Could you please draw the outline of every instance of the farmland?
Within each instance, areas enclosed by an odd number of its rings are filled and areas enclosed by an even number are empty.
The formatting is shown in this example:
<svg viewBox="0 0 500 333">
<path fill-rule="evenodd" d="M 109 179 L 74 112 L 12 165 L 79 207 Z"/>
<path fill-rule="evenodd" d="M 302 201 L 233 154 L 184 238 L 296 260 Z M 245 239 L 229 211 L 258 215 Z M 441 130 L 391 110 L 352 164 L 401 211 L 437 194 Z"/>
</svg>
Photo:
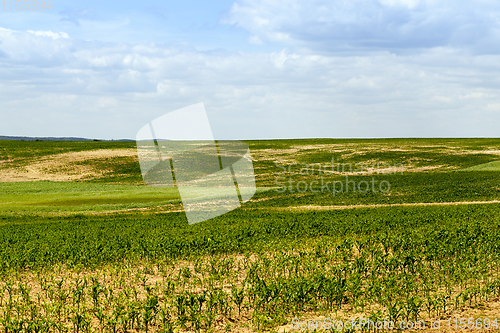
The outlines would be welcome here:
<svg viewBox="0 0 500 333">
<path fill-rule="evenodd" d="M 253 157 L 258 191 L 252 200 L 234 211 L 202 223 L 188 226 L 177 189 L 147 187 L 143 184 L 133 142 L 43 142 L 0 141 L 0 282 L 0 326 L 4 332 L 134 332 L 212 331 L 216 332 L 291 331 L 293 317 L 305 320 L 370 318 L 374 320 L 424 320 L 453 317 L 500 318 L 500 171 L 498 167 L 500 139 L 410 139 L 342 140 L 311 139 L 247 141 Z M 345 181 L 346 177 L 357 184 L 384 181 L 391 186 L 387 191 L 362 191 L 360 187 L 340 192 L 303 190 L 296 184 Z"/>
</svg>

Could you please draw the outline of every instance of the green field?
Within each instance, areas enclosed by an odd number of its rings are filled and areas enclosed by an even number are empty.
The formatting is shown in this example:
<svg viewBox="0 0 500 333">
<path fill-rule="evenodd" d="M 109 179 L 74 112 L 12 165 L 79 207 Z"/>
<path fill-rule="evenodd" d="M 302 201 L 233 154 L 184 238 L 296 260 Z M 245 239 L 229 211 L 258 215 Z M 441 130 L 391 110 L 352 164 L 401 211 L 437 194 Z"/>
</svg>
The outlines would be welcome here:
<svg viewBox="0 0 500 333">
<path fill-rule="evenodd" d="M 0 243 L 0 329 L 6 332 L 212 332 L 293 331 L 292 319 L 321 321 L 326 317 L 339 320 L 355 319 L 424 321 L 464 317 L 499 318 L 500 276 L 500 139 L 305 139 L 247 141 L 253 157 L 258 191 L 243 207 L 208 221 L 188 226 L 177 189 L 144 186 L 133 142 L 90 142 L 0 141 Z M 335 192 L 321 187 L 320 182 L 344 186 Z M 377 184 L 376 190 L 364 190 L 368 184 Z"/>
</svg>

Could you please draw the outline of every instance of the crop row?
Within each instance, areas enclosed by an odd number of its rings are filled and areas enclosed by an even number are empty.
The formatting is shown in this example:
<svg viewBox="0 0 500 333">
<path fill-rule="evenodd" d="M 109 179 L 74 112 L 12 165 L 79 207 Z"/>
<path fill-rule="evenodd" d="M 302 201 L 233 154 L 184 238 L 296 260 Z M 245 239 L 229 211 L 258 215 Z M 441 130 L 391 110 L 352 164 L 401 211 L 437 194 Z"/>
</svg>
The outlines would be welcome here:
<svg viewBox="0 0 500 333">
<path fill-rule="evenodd" d="M 361 315 L 372 318 L 403 319 L 425 319 L 442 316 L 500 296 L 498 273 L 500 266 L 500 204 L 439 207 L 407 207 L 300 213 L 268 213 L 264 210 L 235 211 L 205 223 L 189 226 L 181 214 L 145 214 L 85 215 L 62 217 L 48 217 L 20 215 L 3 215 L 4 223 L 0 227 L 0 259 L 3 275 L 0 287 L 0 322 L 6 332 L 83 332 L 170 331 L 174 330 L 217 331 L 246 326 L 259 330 L 271 329 L 290 322 L 292 317 L 326 313 L 339 317 Z"/>
<path fill-rule="evenodd" d="M 335 245 L 323 240 L 310 250 L 282 251 L 273 254 L 201 257 L 191 261 L 151 261 L 139 265 L 117 264 L 107 266 L 99 270 L 69 270 L 63 265 L 56 266 L 50 271 L 42 269 L 28 273 L 18 272 L 9 276 L 0 286 L 0 326 L 6 332 L 109 332 L 148 331 L 171 332 L 175 330 L 204 331 L 226 331 L 240 327 L 248 327 L 258 330 L 265 330 L 291 322 L 291 318 L 310 313 L 327 313 L 339 319 L 363 315 L 374 320 L 427 320 L 434 317 L 447 316 L 460 309 L 498 297 L 500 293 L 500 281 L 494 274 L 498 269 L 498 260 L 478 260 L 472 266 L 467 253 L 462 256 L 466 264 L 451 261 L 445 266 L 429 258 L 410 257 L 405 251 L 393 252 L 393 245 L 385 248 L 382 243 L 347 239 Z"/>
</svg>

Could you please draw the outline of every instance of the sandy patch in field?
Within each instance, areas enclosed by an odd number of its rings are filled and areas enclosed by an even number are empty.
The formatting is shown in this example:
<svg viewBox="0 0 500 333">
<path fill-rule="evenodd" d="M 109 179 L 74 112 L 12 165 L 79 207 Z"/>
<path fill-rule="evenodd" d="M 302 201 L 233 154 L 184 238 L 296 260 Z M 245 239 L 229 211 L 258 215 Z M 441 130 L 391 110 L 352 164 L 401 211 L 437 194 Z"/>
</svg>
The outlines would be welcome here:
<svg viewBox="0 0 500 333">
<path fill-rule="evenodd" d="M 287 165 L 281 165 L 281 167 L 285 167 L 286 171 L 275 172 L 275 174 L 286 175 L 296 174 L 313 175 L 329 174 L 332 175 L 359 175 L 392 174 L 402 174 L 405 172 L 422 172 L 439 169 L 455 169 L 456 167 L 452 166 L 440 165 L 416 166 L 412 163 L 394 163 L 396 164 L 387 163 L 377 160 L 367 160 L 362 162 L 350 163 L 335 161 L 333 163 L 294 163 Z M 422 160 L 415 158 L 407 161 Z M 290 172 L 288 172 L 288 167 L 291 166 Z"/>
<path fill-rule="evenodd" d="M 298 163 L 295 157 L 299 155 L 306 155 L 312 151 L 322 152 L 334 154 L 341 154 L 341 158 L 344 159 L 354 156 L 361 155 L 376 151 L 381 152 L 395 151 L 406 152 L 412 151 L 413 146 L 404 147 L 399 145 L 385 144 L 375 144 L 367 146 L 365 143 L 346 143 L 341 144 L 328 144 L 306 145 L 295 145 L 288 149 L 262 149 L 252 151 L 252 155 L 256 157 L 255 160 L 267 160 L 274 161 L 279 164 L 294 164 Z"/>
<path fill-rule="evenodd" d="M 252 151 L 255 160 L 267 161 L 271 161 L 283 167 L 295 166 L 300 165 L 297 158 L 301 156 L 306 156 L 312 152 L 320 152 L 335 155 L 334 170 L 331 170 L 332 163 L 302 163 L 308 165 L 310 171 L 316 165 L 321 165 L 322 173 L 328 174 L 347 175 L 401 174 L 408 172 L 449 171 L 459 167 L 452 165 L 427 165 L 421 166 L 422 162 L 426 164 L 432 163 L 433 159 L 426 159 L 418 157 L 406 158 L 398 164 L 390 164 L 383 161 L 370 159 L 362 162 L 350 163 L 344 162 L 352 157 L 361 156 L 375 152 L 423 152 L 422 148 L 428 148 L 437 154 L 454 155 L 475 155 L 479 154 L 494 155 L 500 156 L 500 150 L 495 147 L 487 147 L 483 150 L 468 150 L 461 147 L 457 147 L 453 144 L 448 145 L 444 144 L 435 145 L 421 145 L 417 143 L 399 144 L 389 143 L 385 144 L 377 143 L 372 144 L 362 143 L 344 143 L 338 144 L 295 145 L 290 148 L 281 150 L 277 149 L 263 149 Z M 268 178 L 276 174 L 263 173 L 258 175 L 259 179 Z M 344 173 L 341 169 L 344 163 L 346 165 Z M 349 170 L 348 165 L 352 165 L 352 170 Z M 317 166 L 313 172 L 317 174 Z M 337 166 L 341 166 L 338 172 Z"/>
<path fill-rule="evenodd" d="M 317 168 L 303 168 L 305 174 L 306 169 L 310 175 L 330 174 L 331 175 L 377 175 L 398 174 L 402 174 L 405 172 L 422 172 L 444 168 L 450 169 L 454 167 L 446 167 L 443 165 L 437 165 L 417 167 L 410 165 L 393 165 L 389 167 L 381 168 L 383 167 L 368 167 L 372 163 L 360 164 L 353 164 L 351 168 L 349 168 L 347 163 L 344 164 L 344 168 L 342 168 L 342 163 L 338 163 L 338 167 L 331 168 L 331 165 L 326 164 L 321 166 L 321 171 Z M 381 165 L 390 165 L 386 164 L 381 163 Z M 363 168 L 359 168 L 362 164 Z"/>
<path fill-rule="evenodd" d="M 293 163 L 294 159 L 292 157 L 300 151 L 300 149 L 291 148 L 293 149 L 265 149 L 251 150 L 251 154 L 254 160 L 266 160 L 275 161 L 279 163 Z"/>
<path fill-rule="evenodd" d="M 350 149 L 345 147 L 351 145 L 349 144 L 319 144 L 317 145 L 302 145 L 294 146 L 290 147 L 293 149 L 302 150 L 321 150 L 331 152 L 340 152 Z"/>
<path fill-rule="evenodd" d="M 263 207 L 258 209 L 278 210 L 293 211 L 303 211 L 326 210 L 339 210 L 343 209 L 364 208 L 394 207 L 401 206 L 441 206 L 454 205 L 477 204 L 491 204 L 500 203 L 500 200 L 493 200 L 489 201 L 473 201 L 451 202 L 441 202 L 419 203 L 407 203 L 385 204 L 356 205 L 313 205 L 301 206 L 279 207 Z"/>
<path fill-rule="evenodd" d="M 104 170 L 100 170 L 92 165 L 82 165 L 77 163 L 89 160 L 130 156 L 131 157 L 137 156 L 136 149 L 102 149 L 90 151 L 72 152 L 41 157 L 34 159 L 29 165 L 23 166 L 9 167 L 9 164 L 14 162 L 18 159 L 4 160 L 0 161 L 0 182 L 35 181 L 41 180 L 60 181 L 72 181 L 96 178 L 103 175 Z M 335 164 L 342 164 L 342 160 L 354 156 L 362 155 L 373 152 L 407 152 L 418 151 L 422 148 L 429 148 L 436 152 L 452 155 L 487 154 L 500 156 L 500 150 L 495 147 L 488 147 L 484 150 L 468 150 L 450 145 L 442 144 L 438 146 L 413 144 L 395 144 L 391 143 L 385 144 L 376 143 L 372 144 L 362 143 L 341 143 L 337 144 L 295 145 L 290 148 L 284 149 L 264 149 L 252 150 L 251 155 L 258 161 L 271 161 L 283 166 L 298 164 L 297 157 L 306 155 L 312 151 L 342 155 L 340 160 L 335 159 Z M 353 172 L 332 172 L 327 170 L 323 172 L 345 175 L 398 174 L 406 172 L 423 172 L 427 171 L 456 169 L 456 167 L 443 165 L 423 166 L 418 166 L 420 158 L 411 158 L 404 161 L 403 166 L 389 167 L 381 162 L 381 169 L 370 165 L 371 160 L 362 163 L 367 169 L 360 172 L 353 170 Z M 258 174 L 258 178 L 271 178 L 275 173 Z M 322 167 L 328 168 L 332 164 L 323 164 Z"/>
<path fill-rule="evenodd" d="M 496 149 L 490 149 L 486 150 L 470 150 L 452 151 L 453 153 L 457 155 L 479 154 L 500 155 L 500 150 Z"/>
<path fill-rule="evenodd" d="M 0 182 L 38 181 L 40 180 L 61 181 L 72 181 L 99 177 L 103 175 L 103 170 L 99 170 L 91 165 L 79 165 L 78 163 L 88 160 L 120 157 L 137 156 L 137 149 L 102 149 L 100 150 L 73 152 L 50 155 L 39 158 L 26 166 L 12 168 L 8 168 L 0 170 Z"/>
<path fill-rule="evenodd" d="M 352 151 L 342 156 L 345 157 L 360 155 L 375 151 L 384 152 L 402 152 L 421 151 L 422 148 L 430 148 L 431 150 L 450 153 L 459 155 L 476 154 L 481 154 L 500 155 L 500 150 L 495 147 L 488 147 L 483 150 L 469 150 L 451 145 L 440 144 L 436 146 L 430 145 L 408 144 L 393 144 L 389 143 L 385 144 L 350 143 L 349 143 L 345 144 L 333 144 L 293 146 L 291 147 L 300 151 L 307 150 L 315 150 L 336 153 L 341 153 L 347 151 Z"/>
</svg>

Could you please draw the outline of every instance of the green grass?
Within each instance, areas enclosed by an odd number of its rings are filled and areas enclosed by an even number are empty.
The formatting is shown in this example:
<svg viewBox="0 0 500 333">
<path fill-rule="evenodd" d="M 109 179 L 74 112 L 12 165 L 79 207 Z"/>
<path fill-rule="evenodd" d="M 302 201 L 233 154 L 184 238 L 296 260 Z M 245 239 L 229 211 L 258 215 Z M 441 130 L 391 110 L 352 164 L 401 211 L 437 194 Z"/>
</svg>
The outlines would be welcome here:
<svg viewBox="0 0 500 333">
<path fill-rule="evenodd" d="M 486 163 L 478 165 L 473 166 L 468 168 L 463 169 L 462 171 L 500 171 L 500 161 L 494 161 L 492 162 Z"/>
<path fill-rule="evenodd" d="M 122 210 L 134 208 L 153 208 L 168 204 L 176 205 L 177 209 L 182 209 L 180 196 L 178 188 L 141 186 L 137 185 L 124 185 L 93 183 L 83 183 L 41 181 L 37 182 L 22 182 L 0 183 L 0 213 L 26 213 L 30 214 L 38 212 L 92 212 Z M 221 192 L 208 188 L 196 191 L 196 197 L 202 196 L 208 198 L 215 196 Z M 258 188 L 256 193 L 262 193 L 269 189 L 263 188 Z"/>
<path fill-rule="evenodd" d="M 131 141 L 121 142 L 123 141 L 26 141 L 4 140 L 0 140 L 0 160 L 40 157 L 50 155 L 63 153 L 101 149 L 118 149 L 135 148 L 136 146 L 135 142 Z"/>
<path fill-rule="evenodd" d="M 20 215 L 2 216 L 0 226 L 0 268 L 15 267 L 24 268 L 60 262 L 84 265 L 97 265 L 109 262 L 120 262 L 124 259 L 194 257 L 201 255 L 220 253 L 242 253 L 246 251 L 258 252 L 292 250 L 298 247 L 314 247 L 317 242 L 325 237 L 334 242 L 342 242 L 345 238 L 372 237 L 376 240 L 385 235 L 392 239 L 407 238 L 412 242 L 421 239 L 433 240 L 434 234 L 440 230 L 451 231 L 458 228 L 479 228 L 482 233 L 470 234 L 471 241 L 477 237 L 486 237 L 489 246 L 494 246 L 495 251 L 500 251 L 497 240 L 500 235 L 500 204 L 435 207 L 398 207 L 366 208 L 328 211 L 294 212 L 271 212 L 259 210 L 236 210 L 203 223 L 188 225 L 184 213 L 139 213 L 99 215 L 41 216 L 26 214 Z M 431 250 L 438 244 L 424 241 L 421 245 Z M 460 241 L 449 238 L 450 244 Z M 459 242 L 456 246 L 468 248 Z"/>
<path fill-rule="evenodd" d="M 0 212 L 13 212 L 26 211 L 30 212 L 45 211 L 100 211 L 155 206 L 168 203 L 180 203 L 180 196 L 176 188 L 163 188 L 143 186 L 102 184 L 40 181 L 41 182 L 26 182 L 0 183 Z"/>
<path fill-rule="evenodd" d="M 400 163 L 406 166 L 419 167 L 435 166 L 437 171 L 442 171 L 467 168 L 495 161 L 499 156 L 487 153 L 500 145 L 500 139 L 297 139 L 295 140 L 271 140 L 245 141 L 249 146 L 254 158 L 254 165 L 257 177 L 258 186 L 273 186 L 274 179 L 273 174 L 278 171 L 275 165 L 279 157 L 285 157 L 293 160 L 297 163 L 323 164 L 330 163 L 333 157 L 336 163 L 371 164 L 375 161 L 382 163 L 396 164 Z M 45 156 L 71 152 L 105 149 L 136 149 L 136 142 L 101 142 L 87 141 L 83 142 L 61 141 L 0 141 L 0 161 L 6 161 L 0 164 L 0 168 L 25 166 L 34 160 Z M 77 162 L 76 165 L 91 165 L 104 172 L 103 176 L 86 180 L 103 183 L 137 184 L 142 182 L 138 159 L 130 157 L 119 157 L 110 159 L 103 158 Z M 317 146 L 319 145 L 330 145 L 326 147 L 305 149 L 295 154 L 284 151 L 280 154 L 279 151 L 303 146 Z M 269 149 L 279 152 L 266 156 L 262 156 Z"/>
<path fill-rule="evenodd" d="M 388 204 L 432 202 L 455 202 L 500 200 L 500 172 L 452 172 L 442 172 L 391 174 L 375 174 L 371 176 L 348 176 L 348 182 L 354 181 L 357 187 L 355 192 L 351 182 L 347 192 L 346 187 L 346 176 L 285 174 L 277 174 L 276 177 L 281 176 L 275 183 L 276 189 L 256 195 L 255 200 L 268 198 L 268 200 L 247 203 L 245 207 L 284 207 L 306 205 L 355 205 Z M 342 182 L 343 192 L 333 193 L 333 181 Z M 367 193 L 360 192 L 358 187 L 361 182 L 367 182 L 360 187 L 363 191 L 366 187 L 366 183 L 371 187 Z M 388 183 L 391 190 L 385 193 L 380 191 L 380 182 L 386 182 L 382 188 L 385 192 Z M 323 176 L 323 184 L 329 183 L 330 193 L 325 186 L 322 191 L 321 180 Z M 374 180 L 376 193 L 372 191 L 372 180 Z M 302 181 L 309 185 L 306 192 L 304 183 L 298 184 Z M 340 184 L 335 187 L 340 191 Z M 320 192 L 314 194 L 312 190 Z"/>
<path fill-rule="evenodd" d="M 411 173 L 400 175 L 375 175 L 376 184 L 386 180 L 390 185 L 390 192 L 384 193 L 377 188 L 377 193 L 370 192 L 362 193 L 357 189 L 353 193 L 351 184 L 348 191 L 333 194 L 325 190 L 322 194 L 320 183 L 314 183 L 313 189 L 321 192 L 315 194 L 309 189 L 303 193 L 297 190 L 298 181 L 305 181 L 308 185 L 315 181 L 322 181 L 319 175 L 286 175 L 285 179 L 280 179 L 274 188 L 259 188 L 252 201 L 245 204 L 244 208 L 284 207 L 310 205 L 356 205 L 439 202 L 481 201 L 500 200 L 500 172 L 463 172 L 434 173 Z M 161 205 L 181 203 L 177 188 L 163 188 L 135 185 L 121 185 L 92 182 L 78 182 L 80 183 L 40 181 L 41 182 L 30 182 L 0 183 L 0 212 L 54 212 L 71 211 L 75 212 L 117 210 L 135 208 L 153 208 Z M 362 181 L 371 182 L 373 176 L 349 176 L 349 180 L 358 184 Z M 345 176 L 324 176 L 324 182 L 340 181 L 345 184 Z M 290 177 L 293 181 L 291 189 L 289 183 Z M 284 192 L 282 186 L 288 187 Z"/>
</svg>

